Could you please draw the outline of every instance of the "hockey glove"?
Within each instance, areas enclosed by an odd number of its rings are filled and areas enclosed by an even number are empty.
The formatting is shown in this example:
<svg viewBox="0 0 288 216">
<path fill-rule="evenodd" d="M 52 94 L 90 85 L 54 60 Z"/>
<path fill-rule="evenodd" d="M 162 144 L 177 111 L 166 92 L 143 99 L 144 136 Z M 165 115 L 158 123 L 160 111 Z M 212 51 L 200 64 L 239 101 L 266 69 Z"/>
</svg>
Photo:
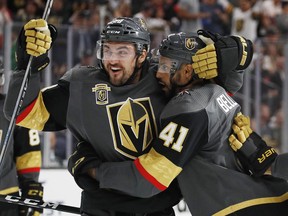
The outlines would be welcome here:
<svg viewBox="0 0 288 216">
<path fill-rule="evenodd" d="M 42 201 L 39 203 L 43 202 L 43 188 L 41 183 L 39 183 L 32 181 L 31 181 L 24 183 L 21 187 L 21 196 L 22 198 L 26 198 Z M 39 216 L 43 211 L 42 209 L 29 207 L 25 206 L 19 206 L 19 215 L 22 216 L 30 215 L 33 216 Z"/>
<path fill-rule="evenodd" d="M 230 72 L 233 70 L 242 70 L 246 69 L 249 65 L 252 59 L 253 55 L 253 46 L 251 41 L 239 36 L 222 36 L 208 31 L 202 30 L 197 31 L 199 37 L 207 46 L 197 51 L 195 55 L 192 58 L 193 62 L 193 67 L 195 72 L 199 78 L 209 79 L 213 78 L 217 76 L 226 76 L 225 74 Z M 220 78 L 220 80 L 226 80 L 221 78 Z"/>
<path fill-rule="evenodd" d="M 240 113 L 238 113 L 234 120 L 232 127 L 234 134 L 230 135 L 229 140 L 230 145 L 233 150 L 236 154 L 245 171 L 254 176 L 258 177 L 263 175 L 266 171 L 272 164 L 278 155 L 273 147 L 267 146 L 266 142 L 260 137 L 257 133 L 253 132 L 250 126 L 250 122 L 249 117 L 245 116 Z"/>
<path fill-rule="evenodd" d="M 88 174 L 87 172 L 92 168 L 96 168 L 100 166 L 101 162 L 96 155 L 96 153 L 94 149 L 91 145 L 90 143 L 83 141 L 77 144 L 75 152 L 69 157 L 68 164 L 68 170 L 73 177 L 78 186 L 83 189 L 88 190 L 90 187 L 93 188 L 93 184 L 97 184 L 96 180 L 92 179 Z"/>
<path fill-rule="evenodd" d="M 18 37 L 16 47 L 17 45 L 15 56 L 18 70 L 25 70 L 28 64 L 29 59 L 30 55 L 34 57 L 31 64 L 31 72 L 37 72 L 42 70 L 47 67 L 50 61 L 48 55 L 48 51 L 51 47 L 57 36 L 57 32 L 56 28 L 52 25 L 48 24 L 45 20 L 41 19 L 32 19 L 22 28 Z"/>
</svg>

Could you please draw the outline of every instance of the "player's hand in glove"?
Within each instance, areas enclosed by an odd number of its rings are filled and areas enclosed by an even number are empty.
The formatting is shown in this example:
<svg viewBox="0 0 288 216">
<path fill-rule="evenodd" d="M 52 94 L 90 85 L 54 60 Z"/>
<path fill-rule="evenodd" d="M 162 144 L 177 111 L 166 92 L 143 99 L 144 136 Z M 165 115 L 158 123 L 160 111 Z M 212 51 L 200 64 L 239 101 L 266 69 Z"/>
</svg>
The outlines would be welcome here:
<svg viewBox="0 0 288 216">
<path fill-rule="evenodd" d="M 266 142 L 256 133 L 251 129 L 250 125 L 250 121 L 249 117 L 245 116 L 241 113 L 238 113 L 234 119 L 234 123 L 232 127 L 234 134 L 230 135 L 229 140 L 230 145 L 233 150 L 236 154 L 244 169 L 250 174 L 257 177 L 263 175 L 266 171 L 271 165 L 274 161 L 277 156 L 278 155 L 273 147 L 267 146 Z"/>
<path fill-rule="evenodd" d="M 252 59 L 253 55 L 253 46 L 251 41 L 239 36 L 223 36 L 208 31 L 202 30 L 197 31 L 199 37 L 207 46 L 197 51 L 195 55 L 192 58 L 193 62 L 193 68 L 195 72 L 199 78 L 209 79 L 222 75 L 226 76 L 225 74 L 230 72 L 233 70 L 242 70 L 246 69 L 249 65 Z"/>
<path fill-rule="evenodd" d="M 23 198 L 27 198 L 40 201 L 39 203 L 43 202 L 43 189 L 42 184 L 37 182 L 31 181 L 27 182 L 26 182 L 21 185 L 21 197 Z M 39 216 L 42 212 L 43 214 L 43 210 L 39 208 L 33 208 L 26 206 L 19 206 L 19 216 L 28 216 L 26 215 L 33 216 Z"/>
<path fill-rule="evenodd" d="M 17 43 L 17 47 L 15 55 L 18 70 L 25 70 L 27 66 L 30 56 L 34 57 L 32 61 L 31 68 L 32 72 L 40 71 L 47 67 L 50 61 L 48 55 L 48 51 L 51 47 L 57 36 L 57 32 L 56 28 L 52 25 L 48 24 L 45 20 L 41 19 L 32 19 L 22 28 L 18 37 Z"/>
<path fill-rule="evenodd" d="M 68 164 L 68 170 L 72 176 L 73 176 L 75 181 L 79 187 L 85 190 L 91 190 L 98 184 L 97 181 L 90 176 L 91 170 L 93 168 L 97 168 L 100 166 L 101 162 L 98 158 L 96 153 L 94 149 L 90 143 L 83 141 L 82 141 L 77 144 L 76 149 L 73 154 L 69 157 Z"/>
</svg>

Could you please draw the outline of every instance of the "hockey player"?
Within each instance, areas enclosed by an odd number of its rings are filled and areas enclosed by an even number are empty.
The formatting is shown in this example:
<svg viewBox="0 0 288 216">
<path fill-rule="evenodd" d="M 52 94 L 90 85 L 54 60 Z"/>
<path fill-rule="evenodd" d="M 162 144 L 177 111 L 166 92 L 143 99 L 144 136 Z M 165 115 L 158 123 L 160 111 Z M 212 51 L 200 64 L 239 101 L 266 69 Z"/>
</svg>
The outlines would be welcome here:
<svg viewBox="0 0 288 216">
<path fill-rule="evenodd" d="M 270 176 L 264 176 L 256 178 L 246 174 L 246 168 L 258 177 L 264 173 L 278 155 L 273 148 L 268 146 L 250 127 L 246 117 L 240 113 L 240 107 L 226 92 L 223 88 L 211 81 L 196 78 L 193 70 L 196 51 L 206 46 L 195 34 L 182 33 L 172 34 L 162 41 L 159 50 L 160 56 L 157 77 L 164 90 L 167 94 L 173 93 L 174 97 L 170 100 L 162 112 L 160 118 L 160 129 L 159 136 L 153 144 L 149 152 L 140 156 L 135 161 L 97 163 L 97 157 L 91 157 L 93 150 L 86 141 L 78 144 L 78 150 L 71 157 L 76 167 L 81 165 L 83 170 L 78 173 L 86 171 L 91 177 L 99 181 L 100 188 L 113 189 L 119 190 L 129 195 L 147 198 L 167 189 L 173 180 L 177 178 L 182 194 L 193 216 L 214 215 L 281 215 L 288 210 L 288 184 L 286 180 L 281 179 Z M 238 137 L 238 140 L 233 134 L 230 138 L 233 151 L 230 147 L 228 139 L 234 119 L 237 126 L 241 127 L 243 133 L 247 129 L 246 140 L 240 139 L 241 135 L 235 127 L 234 130 Z M 76 163 L 74 162 L 85 156 L 86 164 Z M 84 148 L 89 154 L 81 154 Z M 235 154 L 233 150 L 240 152 L 240 156 Z M 241 160 L 242 166 L 238 162 L 238 156 Z"/>
<path fill-rule="evenodd" d="M 21 195 L 22 197 L 34 199 L 38 200 L 42 200 L 43 196 L 43 187 L 38 181 L 41 163 L 40 138 L 36 130 L 19 127 L 16 126 L 5 156 L 3 162 L 0 172 L 0 194 L 5 195 L 12 195 L 17 196 Z M 0 216 L 24 216 L 29 215 L 38 216 L 42 211 L 38 209 L 34 209 L 23 206 L 18 206 L 13 204 L 3 203 L 0 202 Z M 8 120 L 4 117 L 3 108 L 5 96 L 2 92 L 2 88 L 4 84 L 4 78 L 3 69 L 0 72 L 0 142 L 3 143 L 6 132 L 9 124 Z M 0 147 L 3 148 L 1 143 Z"/>
<path fill-rule="evenodd" d="M 93 144 L 96 156 L 103 161 L 125 161 L 134 159 L 150 150 L 152 141 L 158 134 L 159 116 L 168 99 L 163 94 L 155 76 L 157 65 L 150 64 L 148 57 L 150 42 L 150 35 L 143 20 L 136 18 L 119 17 L 113 20 L 107 24 L 102 33 L 98 53 L 101 63 L 101 68 L 88 66 L 70 70 L 55 85 L 40 91 L 39 84 L 40 72 L 49 62 L 47 51 L 55 37 L 56 30 L 43 20 L 32 20 L 25 25 L 19 36 L 17 54 L 17 70 L 12 74 L 5 106 L 7 116 L 11 116 L 18 93 L 30 55 L 34 56 L 31 69 L 31 75 L 23 104 L 23 108 L 16 121 L 18 125 L 43 131 L 58 130 L 68 128 L 78 140 L 84 140 Z M 172 206 L 178 203 L 182 196 L 175 183 L 162 193 L 147 199 L 136 198 L 106 190 L 101 190 L 94 180 L 87 176 L 77 172 L 85 160 L 86 154 L 77 167 L 74 167 L 73 172 L 77 176 L 76 181 L 80 187 L 85 187 L 82 193 L 81 209 L 85 214 L 94 215 L 110 215 L 108 210 L 124 212 L 150 213 L 158 216 L 163 215 L 173 215 Z M 230 91 L 237 91 L 242 85 L 243 70 L 249 65 L 253 53 L 251 44 L 245 40 L 246 47 L 242 46 L 242 41 L 235 37 L 229 37 L 222 40 L 215 40 L 214 46 L 203 53 L 203 66 L 198 67 L 199 76 L 204 77 L 217 76 L 218 66 L 228 73 L 221 73 L 218 81 Z M 234 60 L 232 64 L 222 64 L 222 57 L 227 55 L 227 51 Z M 91 153 L 84 150 L 84 154 Z M 213 61 L 206 62 L 207 58 Z M 245 55 L 245 61 L 241 60 Z M 162 211 L 168 207 L 168 211 Z"/>
</svg>

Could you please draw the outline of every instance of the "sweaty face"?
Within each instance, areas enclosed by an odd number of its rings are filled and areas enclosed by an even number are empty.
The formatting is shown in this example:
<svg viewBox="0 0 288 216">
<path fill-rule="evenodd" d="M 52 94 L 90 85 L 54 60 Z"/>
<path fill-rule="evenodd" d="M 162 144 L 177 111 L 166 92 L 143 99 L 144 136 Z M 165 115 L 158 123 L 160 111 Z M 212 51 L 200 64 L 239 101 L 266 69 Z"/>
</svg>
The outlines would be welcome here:
<svg viewBox="0 0 288 216">
<path fill-rule="evenodd" d="M 125 84 L 130 77 L 133 73 L 135 68 L 136 54 L 136 50 L 134 45 L 130 43 L 121 42 L 107 42 L 103 44 L 103 52 L 102 61 L 107 74 L 109 75 L 110 81 L 113 85 L 119 86 Z"/>
</svg>

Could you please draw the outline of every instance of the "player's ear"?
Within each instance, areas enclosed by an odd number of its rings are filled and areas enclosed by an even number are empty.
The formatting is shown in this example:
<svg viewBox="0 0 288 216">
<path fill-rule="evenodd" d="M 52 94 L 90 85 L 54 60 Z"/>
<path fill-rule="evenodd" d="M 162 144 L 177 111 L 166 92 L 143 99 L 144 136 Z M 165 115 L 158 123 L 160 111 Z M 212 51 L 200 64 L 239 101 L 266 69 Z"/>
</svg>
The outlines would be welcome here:
<svg viewBox="0 0 288 216">
<path fill-rule="evenodd" d="M 138 63 L 142 64 L 145 60 L 147 56 L 147 51 L 144 49 L 141 54 L 140 54 L 138 59 Z"/>
<path fill-rule="evenodd" d="M 193 64 L 186 64 L 185 67 L 185 75 L 188 80 L 190 80 L 192 78 L 194 71 L 192 65 Z"/>
</svg>

